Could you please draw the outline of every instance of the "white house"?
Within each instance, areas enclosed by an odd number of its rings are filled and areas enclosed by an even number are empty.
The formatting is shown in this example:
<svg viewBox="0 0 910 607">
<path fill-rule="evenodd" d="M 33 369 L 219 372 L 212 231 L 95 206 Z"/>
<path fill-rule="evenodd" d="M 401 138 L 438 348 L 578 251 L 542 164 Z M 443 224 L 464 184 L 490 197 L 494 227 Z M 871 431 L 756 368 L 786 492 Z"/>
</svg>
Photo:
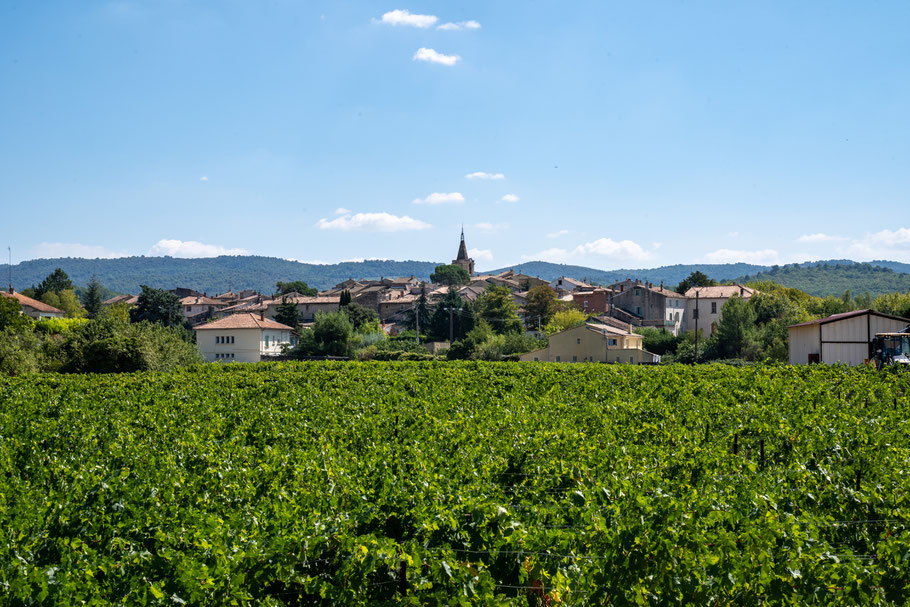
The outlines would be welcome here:
<svg viewBox="0 0 910 607">
<path fill-rule="evenodd" d="M 29 297 L 17 292 L 13 288 L 8 291 L 0 291 L 3 296 L 16 300 L 20 305 L 22 309 L 22 313 L 34 319 L 45 318 L 64 318 L 65 312 L 38 300 Z"/>
<path fill-rule="evenodd" d="M 686 291 L 686 305 L 684 331 L 695 331 L 697 318 L 698 331 L 706 338 L 711 336 L 720 320 L 723 306 L 728 300 L 735 296 L 748 299 L 759 292 L 751 288 L 742 285 L 735 284 L 704 287 L 692 287 Z"/>
<path fill-rule="evenodd" d="M 853 366 L 863 364 L 871 358 L 871 346 L 873 338 L 877 333 L 898 332 L 910 325 L 910 319 L 885 314 L 871 310 L 859 310 L 833 315 L 826 318 L 798 324 L 789 327 L 789 364 L 824 363 L 828 364 L 841 363 Z"/>
<path fill-rule="evenodd" d="M 291 327 L 266 318 L 262 314 L 246 313 L 238 313 L 221 319 L 194 327 L 197 347 L 207 362 L 259 362 L 263 356 L 282 354 L 282 346 L 291 344 Z"/>
</svg>

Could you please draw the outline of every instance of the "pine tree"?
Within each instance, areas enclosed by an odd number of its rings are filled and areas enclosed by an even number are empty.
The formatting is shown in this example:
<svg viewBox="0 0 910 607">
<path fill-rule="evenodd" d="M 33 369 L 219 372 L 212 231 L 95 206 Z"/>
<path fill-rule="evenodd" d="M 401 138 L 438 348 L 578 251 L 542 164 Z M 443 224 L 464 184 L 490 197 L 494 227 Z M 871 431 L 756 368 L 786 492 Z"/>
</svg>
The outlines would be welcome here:
<svg viewBox="0 0 910 607">
<path fill-rule="evenodd" d="M 101 284 L 93 274 L 82 297 L 82 304 L 86 311 L 89 318 L 95 318 L 100 311 L 103 303 L 101 292 Z"/>
</svg>

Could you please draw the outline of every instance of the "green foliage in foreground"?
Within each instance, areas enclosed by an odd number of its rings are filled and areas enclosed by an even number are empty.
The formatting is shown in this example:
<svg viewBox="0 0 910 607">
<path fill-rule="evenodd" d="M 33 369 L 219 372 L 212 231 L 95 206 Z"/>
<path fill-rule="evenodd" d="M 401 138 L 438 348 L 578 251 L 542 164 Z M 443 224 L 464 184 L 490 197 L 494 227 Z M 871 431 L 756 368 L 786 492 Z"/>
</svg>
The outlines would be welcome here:
<svg viewBox="0 0 910 607">
<path fill-rule="evenodd" d="M 905 605 L 910 596 L 906 419 L 910 413 L 910 374 L 879 373 L 869 368 L 756 366 L 653 367 L 487 363 L 281 363 L 266 365 L 199 366 L 169 374 L 82 376 L 49 375 L 0 379 L 0 587 L 6 603 L 15 604 L 428 604 L 674 604 L 703 605 L 820 604 Z"/>
</svg>

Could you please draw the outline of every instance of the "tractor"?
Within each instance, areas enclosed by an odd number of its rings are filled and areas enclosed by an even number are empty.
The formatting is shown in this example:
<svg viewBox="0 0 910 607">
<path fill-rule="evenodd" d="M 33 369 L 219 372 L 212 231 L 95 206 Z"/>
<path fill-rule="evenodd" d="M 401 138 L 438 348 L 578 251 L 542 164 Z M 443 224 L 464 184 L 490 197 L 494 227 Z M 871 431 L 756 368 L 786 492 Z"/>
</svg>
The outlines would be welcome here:
<svg viewBox="0 0 910 607">
<path fill-rule="evenodd" d="M 910 324 L 902 332 L 877 333 L 872 342 L 872 357 L 877 369 L 881 369 L 886 366 L 897 366 L 910 369 Z"/>
</svg>

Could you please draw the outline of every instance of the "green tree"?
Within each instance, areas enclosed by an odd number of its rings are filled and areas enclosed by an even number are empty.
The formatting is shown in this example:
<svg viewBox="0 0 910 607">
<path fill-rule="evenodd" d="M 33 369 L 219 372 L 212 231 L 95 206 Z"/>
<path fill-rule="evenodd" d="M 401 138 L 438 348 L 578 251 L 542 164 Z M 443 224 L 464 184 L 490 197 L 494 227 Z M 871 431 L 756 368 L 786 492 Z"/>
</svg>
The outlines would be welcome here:
<svg viewBox="0 0 910 607">
<path fill-rule="evenodd" d="M 647 351 L 662 356 L 676 353 L 680 339 L 665 329 L 659 329 L 652 327 L 639 327 L 634 330 L 634 332 L 643 336 L 643 348 Z"/>
<path fill-rule="evenodd" d="M 47 292 L 42 296 L 41 301 L 58 309 L 64 312 L 67 318 L 80 318 L 84 317 L 86 313 L 81 304 L 73 289 L 66 289 L 59 292 Z"/>
<path fill-rule="evenodd" d="M 304 358 L 310 356 L 350 356 L 352 352 L 352 343 L 354 328 L 347 314 L 341 310 L 330 312 L 317 312 L 314 326 L 310 329 L 305 330 L 301 333 L 300 342 L 288 353 L 294 358 Z"/>
<path fill-rule="evenodd" d="M 430 309 L 426 293 L 426 286 L 421 284 L 421 291 L 414 308 L 407 312 L 408 321 L 406 325 L 408 329 L 416 331 L 418 325 L 417 321 L 419 318 L 419 327 L 422 334 L 426 334 L 430 321 Z"/>
<path fill-rule="evenodd" d="M 754 347 L 756 341 L 754 337 L 756 314 L 748 300 L 735 296 L 725 303 L 721 310 L 721 318 L 712 337 L 716 340 L 717 354 L 723 358 L 739 358 L 748 355 Z"/>
<path fill-rule="evenodd" d="M 0 331 L 9 328 L 15 331 L 30 330 L 33 322 L 29 317 L 22 313 L 22 307 L 14 297 L 5 294 L 0 296 Z"/>
<path fill-rule="evenodd" d="M 43 362 L 42 341 L 36 333 L 26 328 L 18 328 L 11 326 L 0 328 L 0 375 L 19 375 L 38 372 L 43 370 Z M 0 308 L 4 307 L 5 297 L 0 297 Z"/>
<path fill-rule="evenodd" d="M 345 307 L 352 303 L 352 296 L 350 290 L 344 289 L 341 293 L 339 299 L 339 303 L 340 307 Z"/>
<path fill-rule="evenodd" d="M 525 320 L 526 324 L 529 329 L 535 329 L 548 324 L 553 316 L 559 310 L 559 301 L 556 291 L 546 285 L 538 285 L 529 290 L 526 297 L 526 302 L 524 306 L 525 312 Z"/>
<path fill-rule="evenodd" d="M 569 309 L 556 312 L 553 316 L 548 324 L 544 328 L 545 334 L 550 335 L 575 327 L 582 324 L 586 321 L 587 317 L 583 312 L 575 309 Z"/>
<path fill-rule="evenodd" d="M 41 300 L 46 293 L 59 293 L 65 290 L 71 290 L 75 287 L 66 273 L 60 268 L 56 268 L 53 272 L 44 279 L 37 287 L 33 287 L 35 292 L 35 298 Z"/>
<path fill-rule="evenodd" d="M 373 310 L 356 303 L 350 303 L 340 309 L 349 319 L 353 327 L 354 331 L 361 331 L 363 328 L 368 327 L 378 322 L 379 318 L 377 313 Z"/>
<path fill-rule="evenodd" d="M 450 286 L 456 286 L 466 284 L 470 281 L 470 276 L 468 272 L 460 266 L 450 264 L 448 265 L 440 265 L 436 267 L 434 273 L 431 274 L 430 279 L 432 283 Z"/>
<path fill-rule="evenodd" d="M 306 296 L 316 296 L 318 292 L 316 289 L 309 287 L 306 282 L 298 280 L 286 282 L 278 281 L 276 285 L 277 291 L 276 295 L 280 296 L 296 292 Z"/>
<path fill-rule="evenodd" d="M 432 341 L 450 341 L 450 319 L 452 326 L 455 341 L 463 339 L 468 332 L 474 328 L 475 322 L 474 309 L 470 302 L 461 297 L 454 288 L 450 287 L 445 295 L 434 308 L 427 325 L 427 337 Z"/>
<path fill-rule="evenodd" d="M 182 326 L 185 321 L 179 299 L 175 294 L 159 289 L 152 288 L 141 284 L 141 291 L 136 304 L 130 311 L 130 320 L 135 323 L 145 321 L 162 325 L 167 327 L 176 326 Z"/>
<path fill-rule="evenodd" d="M 700 287 L 715 286 L 719 284 L 700 271 L 694 271 L 676 287 L 676 292 L 682 294 L 683 294 L 692 287 Z"/>
<path fill-rule="evenodd" d="M 281 304 L 279 304 L 276 310 L 275 321 L 291 327 L 296 330 L 299 325 L 299 316 L 297 304 L 283 296 Z"/>
<path fill-rule="evenodd" d="M 96 276 L 93 275 L 86 288 L 81 299 L 83 307 L 85 308 L 88 318 L 95 318 L 101 309 L 103 303 L 102 294 L 102 287 Z"/>
<path fill-rule="evenodd" d="M 475 301 L 475 308 L 478 318 L 489 324 L 497 334 L 504 334 L 522 331 L 522 324 L 517 315 L 517 308 L 511 296 L 511 292 L 507 287 L 499 286 L 491 286 Z"/>
</svg>

